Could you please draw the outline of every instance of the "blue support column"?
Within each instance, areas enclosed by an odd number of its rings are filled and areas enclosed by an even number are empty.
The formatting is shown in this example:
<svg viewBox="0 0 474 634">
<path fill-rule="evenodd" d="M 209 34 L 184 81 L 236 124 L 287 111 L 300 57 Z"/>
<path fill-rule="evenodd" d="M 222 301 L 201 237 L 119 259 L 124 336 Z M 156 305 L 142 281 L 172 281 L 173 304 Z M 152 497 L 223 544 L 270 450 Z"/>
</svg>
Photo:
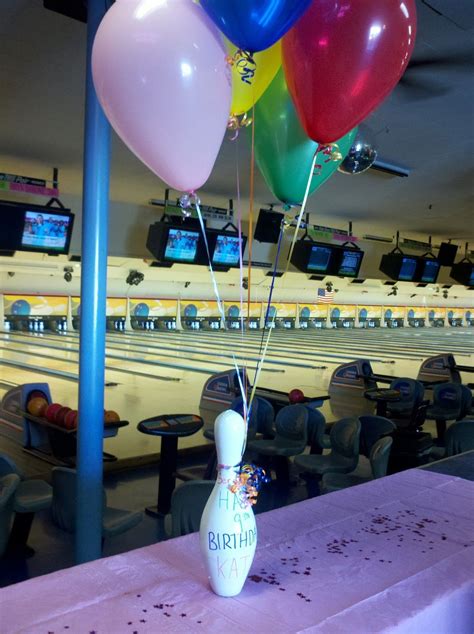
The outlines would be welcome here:
<svg viewBox="0 0 474 634">
<path fill-rule="evenodd" d="M 103 464 L 102 455 L 103 445 L 104 391 L 105 369 L 105 333 L 108 221 L 110 151 L 110 128 L 98 101 L 92 81 L 91 56 L 93 41 L 98 27 L 105 12 L 105 0 L 88 0 L 86 97 L 83 180 L 82 255 L 79 380 L 79 418 L 77 458 L 77 493 L 76 562 L 81 563 L 101 557 Z"/>
</svg>

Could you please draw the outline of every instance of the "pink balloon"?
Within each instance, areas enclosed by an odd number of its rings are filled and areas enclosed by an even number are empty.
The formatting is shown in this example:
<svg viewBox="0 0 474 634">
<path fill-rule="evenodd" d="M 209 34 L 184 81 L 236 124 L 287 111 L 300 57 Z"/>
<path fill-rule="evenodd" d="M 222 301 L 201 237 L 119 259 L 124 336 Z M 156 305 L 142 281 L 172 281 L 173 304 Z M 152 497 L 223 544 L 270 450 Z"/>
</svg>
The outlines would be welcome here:
<svg viewBox="0 0 474 634">
<path fill-rule="evenodd" d="M 206 182 L 212 170 L 225 134 L 231 102 L 231 79 L 226 50 L 219 32 L 202 8 L 192 0 L 118 0 L 107 12 L 96 35 L 92 56 L 92 69 L 95 88 L 100 102 L 112 126 L 127 146 L 155 173 L 172 188 L 181 191 L 195 191 Z"/>
</svg>

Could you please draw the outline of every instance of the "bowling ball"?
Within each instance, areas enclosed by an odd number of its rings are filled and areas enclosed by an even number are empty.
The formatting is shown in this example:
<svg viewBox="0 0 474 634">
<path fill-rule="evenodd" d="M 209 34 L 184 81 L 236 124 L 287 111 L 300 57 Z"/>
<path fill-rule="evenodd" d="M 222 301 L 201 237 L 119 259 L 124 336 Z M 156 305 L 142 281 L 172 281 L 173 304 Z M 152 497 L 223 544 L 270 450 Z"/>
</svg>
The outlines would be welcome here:
<svg viewBox="0 0 474 634">
<path fill-rule="evenodd" d="M 64 406 L 57 411 L 57 412 L 55 416 L 55 420 L 54 421 L 58 426 L 65 427 L 65 417 L 67 413 L 71 411 L 71 408 Z"/>
<path fill-rule="evenodd" d="M 32 390 L 28 395 L 28 400 L 31 399 L 39 397 L 47 400 L 46 394 L 40 390 Z"/>
<path fill-rule="evenodd" d="M 62 405 L 58 403 L 51 403 L 47 408 L 45 414 L 46 418 L 50 423 L 54 423 L 57 412 L 62 408 Z"/>
<path fill-rule="evenodd" d="M 39 417 L 43 417 L 45 414 L 48 407 L 48 401 L 43 397 L 34 397 L 29 400 L 27 406 L 27 410 L 31 415 Z"/>
<path fill-rule="evenodd" d="M 112 410 L 107 410 L 105 413 L 104 418 L 104 422 L 107 424 L 118 422 L 121 420 L 120 417 L 117 412 L 116 412 Z"/>
<path fill-rule="evenodd" d="M 69 430 L 77 429 L 78 411 L 76 410 L 69 410 L 64 417 L 64 427 Z"/>
<path fill-rule="evenodd" d="M 291 404 L 301 403 L 304 402 L 305 398 L 303 391 L 299 389 L 294 389 L 289 392 L 289 400 Z"/>
</svg>

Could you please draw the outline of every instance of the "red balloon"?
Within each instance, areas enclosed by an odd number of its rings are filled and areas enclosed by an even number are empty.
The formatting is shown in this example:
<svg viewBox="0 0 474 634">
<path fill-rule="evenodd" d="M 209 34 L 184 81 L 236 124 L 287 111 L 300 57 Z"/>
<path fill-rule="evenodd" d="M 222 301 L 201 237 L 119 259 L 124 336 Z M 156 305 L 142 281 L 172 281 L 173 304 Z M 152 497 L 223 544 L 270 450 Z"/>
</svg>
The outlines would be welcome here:
<svg viewBox="0 0 474 634">
<path fill-rule="evenodd" d="M 404 72 L 414 48 L 416 32 L 416 12 L 414 0 L 313 0 L 312 5 L 283 39 L 283 65 L 289 90 L 298 112 L 299 117 L 309 137 L 322 143 L 331 143 L 342 137 L 361 122 L 379 105 L 395 86 Z"/>
</svg>

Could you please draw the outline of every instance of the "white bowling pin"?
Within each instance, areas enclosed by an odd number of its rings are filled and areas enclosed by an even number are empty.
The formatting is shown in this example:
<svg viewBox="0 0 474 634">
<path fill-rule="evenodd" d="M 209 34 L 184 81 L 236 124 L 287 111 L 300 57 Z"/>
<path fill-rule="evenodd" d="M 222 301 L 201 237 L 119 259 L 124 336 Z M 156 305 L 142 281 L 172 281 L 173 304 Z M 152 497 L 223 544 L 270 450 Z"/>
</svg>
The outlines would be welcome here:
<svg viewBox="0 0 474 634">
<path fill-rule="evenodd" d="M 254 557 L 257 539 L 257 532 L 254 514 L 251 505 L 247 505 L 238 494 L 231 491 L 231 487 L 239 471 L 246 433 L 245 424 L 241 415 L 231 410 L 226 410 L 219 415 L 215 421 L 214 430 L 218 464 L 218 473 L 216 483 L 203 512 L 200 528 L 200 543 L 211 586 L 215 593 L 224 597 L 230 597 L 239 594 L 244 584 Z"/>
</svg>

